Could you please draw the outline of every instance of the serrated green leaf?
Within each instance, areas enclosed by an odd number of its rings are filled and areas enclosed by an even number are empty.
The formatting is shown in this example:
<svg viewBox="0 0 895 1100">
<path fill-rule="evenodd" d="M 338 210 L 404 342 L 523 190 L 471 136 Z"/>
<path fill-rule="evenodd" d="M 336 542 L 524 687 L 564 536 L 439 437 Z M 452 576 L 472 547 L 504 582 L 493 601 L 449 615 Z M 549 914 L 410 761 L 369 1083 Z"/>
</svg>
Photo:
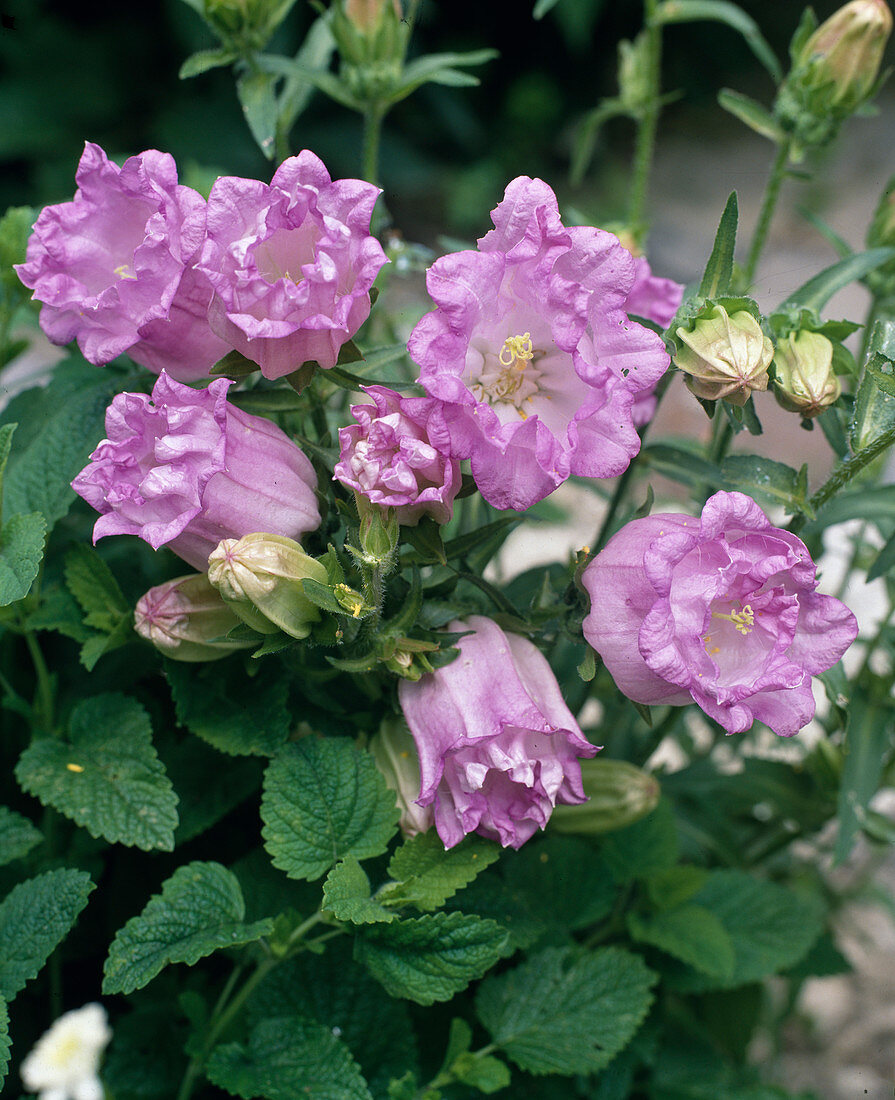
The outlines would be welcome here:
<svg viewBox="0 0 895 1100">
<path fill-rule="evenodd" d="M 274 148 L 277 119 L 277 107 L 274 89 L 278 76 L 265 72 L 251 71 L 241 75 L 237 81 L 237 93 L 244 117 L 254 138 L 266 158 L 272 159 L 275 152 Z"/>
<path fill-rule="evenodd" d="M 265 846 L 275 866 L 293 878 L 313 880 L 321 876 L 340 859 L 350 854 L 362 860 L 382 853 L 396 830 L 399 815 L 394 798 L 368 752 L 358 750 L 349 740 L 307 738 L 286 746 L 266 769 L 261 810 Z"/>
<path fill-rule="evenodd" d="M 46 521 L 40 512 L 12 515 L 3 526 L 0 535 L 0 606 L 6 606 L 24 598 L 28 593 L 39 570 L 42 558 L 46 531 Z"/>
<path fill-rule="evenodd" d="M 395 919 L 395 914 L 388 911 L 377 901 L 372 900 L 369 879 L 355 856 L 348 855 L 331 869 L 323 885 L 324 902 L 321 907 L 339 920 L 356 924 L 385 923 Z"/>
<path fill-rule="evenodd" d="M 43 840 L 43 834 L 26 818 L 4 806 L 0 806 L 0 866 L 25 856 L 29 851 Z"/>
<path fill-rule="evenodd" d="M 589 953 L 573 948 L 548 948 L 513 970 L 485 981 L 477 993 L 476 1012 L 495 1044 L 519 1067 L 534 1074 L 559 1073 L 566 1075 L 597 1072 L 628 1044 L 645 1017 L 652 1000 L 650 989 L 656 978 L 639 957 L 614 946 Z"/>
<path fill-rule="evenodd" d="M 7 1073 L 10 1057 L 11 1044 L 9 1036 L 9 1021 L 7 1005 L 4 998 L 0 996 L 0 1085 L 2 1085 Z"/>
<path fill-rule="evenodd" d="M 22 788 L 88 830 L 92 836 L 146 850 L 172 850 L 178 820 L 177 797 L 153 746 L 150 719 L 140 704 L 122 695 L 108 694 L 82 700 L 72 711 L 68 741 L 46 738 L 35 741 L 24 751 L 16 767 L 15 775 Z"/>
<path fill-rule="evenodd" d="M 8 1001 L 12 1000 L 28 981 L 37 975 L 52 952 L 66 936 L 86 904 L 94 885 L 85 872 L 71 869 L 58 869 L 37 876 L 15 886 L 0 905 L 0 995 Z"/>
<path fill-rule="evenodd" d="M 793 966 L 805 956 L 822 931 L 822 920 L 817 905 L 783 886 L 759 879 L 746 872 L 733 870 L 711 872 L 706 883 L 693 899 L 694 904 L 709 910 L 718 918 L 730 936 L 735 956 L 734 972 L 727 979 L 711 978 L 692 969 L 668 979 L 674 988 L 694 992 L 718 988 L 736 988 Z"/>
<path fill-rule="evenodd" d="M 165 966 L 175 963 L 193 965 L 200 959 L 222 948 L 239 946 L 256 941 L 271 931 L 274 923 L 268 919 L 244 924 L 245 906 L 242 892 L 236 877 L 219 863 L 196 861 L 181 867 L 163 884 L 161 894 L 153 895 L 141 913 L 127 922 L 113 940 L 104 969 L 103 993 L 130 993 L 144 986 L 160 973 Z"/>
<path fill-rule="evenodd" d="M 0 427 L 0 516 L 2 516 L 3 486 L 3 479 L 12 444 L 12 438 L 15 431 L 18 426 L 17 423 L 8 423 Z"/>
<path fill-rule="evenodd" d="M 91 636 L 91 632 L 83 625 L 83 614 L 78 604 L 64 585 L 58 583 L 42 584 L 39 605 L 25 620 L 26 628 L 33 631 L 56 631 L 80 643 L 84 642 Z"/>
<path fill-rule="evenodd" d="M 679 845 L 675 820 L 671 805 L 667 798 L 662 798 L 655 809 L 644 818 L 630 826 L 607 835 L 601 846 L 601 852 L 619 883 L 647 878 L 672 866 L 678 861 Z"/>
<path fill-rule="evenodd" d="M 131 617 L 132 610 L 112 572 L 94 548 L 78 542 L 65 556 L 64 575 L 67 588 L 77 601 L 84 613 L 86 626 L 109 634 L 116 629 L 123 617 Z"/>
<path fill-rule="evenodd" d="M 785 136 L 771 113 L 750 97 L 729 89 L 722 89 L 718 95 L 719 105 L 725 110 L 732 114 L 757 133 L 779 144 Z"/>
<path fill-rule="evenodd" d="M 410 999 L 421 1005 L 447 1000 L 489 969 L 500 957 L 506 941 L 507 932 L 494 922 L 456 912 L 439 912 L 413 919 L 373 926 L 360 932 L 355 942 L 355 955 L 392 996 Z"/>
<path fill-rule="evenodd" d="M 893 710 L 874 706 L 863 691 L 855 691 L 848 707 L 843 769 L 838 798 L 838 813 L 839 829 L 834 850 L 835 863 L 841 863 L 849 856 L 869 803 L 879 786 L 884 761 L 892 742 Z"/>
<path fill-rule="evenodd" d="M 121 647 L 133 639 L 134 634 L 131 614 L 122 617 L 114 629 L 109 633 L 94 634 L 87 638 L 81 648 L 79 656 L 80 662 L 88 672 L 92 671 L 99 659 L 107 653 Z"/>
<path fill-rule="evenodd" d="M 372 1096 L 347 1046 L 328 1029 L 317 1023 L 293 1015 L 261 1021 L 253 1030 L 247 1045 L 232 1043 L 217 1047 L 210 1056 L 205 1072 L 212 1083 L 234 1095 L 245 1098 L 263 1097 L 267 1100 L 295 1100 L 299 1096 L 308 1100 L 372 1100 Z"/>
<path fill-rule="evenodd" d="M 633 912 L 628 915 L 627 926 L 632 939 L 658 948 L 711 976 L 729 980 L 733 974 L 735 960 L 733 944 L 730 936 L 717 916 L 704 907 L 688 904 L 645 916 Z"/>
<path fill-rule="evenodd" d="M 782 72 L 777 57 L 761 33 L 756 21 L 737 5 L 726 0 L 665 0 L 655 10 L 654 21 L 659 24 L 705 21 L 721 22 L 740 34 L 756 57 L 777 83 L 782 79 Z"/>
<path fill-rule="evenodd" d="M 227 48 L 200 50 L 186 59 L 182 64 L 179 71 L 179 79 L 184 80 L 194 77 L 212 69 L 230 64 L 237 59 L 238 54 Z"/>
<path fill-rule="evenodd" d="M 455 1059 L 450 1068 L 455 1078 L 461 1082 L 489 1095 L 509 1086 L 511 1079 L 510 1069 L 502 1062 L 493 1056 L 482 1056 L 467 1052 Z"/>
<path fill-rule="evenodd" d="M 731 283 L 738 221 L 738 208 L 736 191 L 729 195 L 716 232 L 713 247 L 700 284 L 699 295 L 704 298 L 714 298 L 729 292 Z"/>
<path fill-rule="evenodd" d="M 479 872 L 499 858 L 500 850 L 496 844 L 471 835 L 448 851 L 435 831 L 431 830 L 406 840 L 396 851 L 389 864 L 388 873 L 396 882 L 379 892 L 384 904 L 400 906 L 410 904 L 421 910 L 433 910 L 442 906 L 446 900 L 473 880 Z"/>
<path fill-rule="evenodd" d="M 232 755 L 274 755 L 285 742 L 290 732 L 290 718 L 287 706 L 288 682 L 276 665 L 261 665 L 253 678 L 245 674 L 238 658 L 195 666 L 184 662 L 165 661 L 165 674 L 170 686 L 178 720 L 192 732 L 220 751 Z"/>
</svg>

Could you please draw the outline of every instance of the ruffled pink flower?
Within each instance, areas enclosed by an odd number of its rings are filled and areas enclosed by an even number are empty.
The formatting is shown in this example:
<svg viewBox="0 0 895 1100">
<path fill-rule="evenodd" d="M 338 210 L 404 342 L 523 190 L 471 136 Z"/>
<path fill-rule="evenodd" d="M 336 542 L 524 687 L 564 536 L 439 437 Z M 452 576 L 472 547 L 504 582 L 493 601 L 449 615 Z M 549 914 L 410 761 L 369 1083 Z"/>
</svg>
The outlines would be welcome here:
<svg viewBox="0 0 895 1100">
<path fill-rule="evenodd" d="M 544 829 L 556 804 L 578 804 L 586 801 L 578 758 L 593 756 L 599 749 L 586 740 L 563 699 L 549 663 L 530 641 L 517 635 L 506 634 L 488 618 L 475 616 L 450 624 L 450 631 L 472 631 L 459 641 L 460 657 L 416 682 L 401 680 L 398 695 L 420 757 L 420 792 L 417 805 L 433 807 L 436 828 L 447 849 L 457 844 L 467 834 L 474 831 L 517 849 L 539 828 Z"/>
<path fill-rule="evenodd" d="M 380 190 L 360 180 L 333 180 L 319 158 L 307 150 L 280 165 L 269 186 L 259 181 L 225 176 L 216 181 L 209 197 L 206 239 L 198 265 L 216 291 L 208 319 L 217 333 L 244 355 L 260 365 L 264 377 L 275 379 L 290 373 L 311 359 L 326 369 L 335 366 L 340 348 L 356 333 L 371 311 L 370 289 L 386 258 L 378 241 L 370 235 L 370 218 Z"/>
<path fill-rule="evenodd" d="M 73 201 L 46 207 L 39 216 L 28 244 L 27 262 L 16 267 L 20 279 L 43 304 L 39 324 L 53 343 L 64 344 L 76 339 L 86 359 L 95 364 L 105 364 L 124 352 L 156 373 L 165 370 L 183 382 L 205 377 L 210 367 L 231 349 L 210 330 L 206 316 L 212 287 L 192 270 L 192 262 L 204 239 L 206 202 L 197 192 L 178 183 L 173 157 L 152 149 L 127 160 L 121 168 L 109 161 L 101 147 L 87 142 L 76 175 L 78 188 Z"/>
<path fill-rule="evenodd" d="M 453 500 L 461 485 L 459 460 L 451 457 L 449 437 L 438 402 L 428 398 L 406 398 L 384 386 L 368 386 L 364 391 L 373 398 L 374 405 L 354 405 L 351 411 L 357 423 L 340 429 L 341 458 L 333 471 L 337 479 L 375 504 L 396 509 L 398 522 L 414 526 L 423 515 L 429 515 L 439 523 L 449 522 L 453 512 Z"/>
<path fill-rule="evenodd" d="M 495 228 L 479 241 L 479 249 L 442 256 L 429 270 L 427 287 L 438 308 L 424 317 L 414 329 L 407 348 L 420 367 L 420 381 L 429 394 L 445 403 L 445 415 L 455 455 L 471 459 L 471 471 L 483 496 L 496 507 L 522 510 L 544 497 L 573 474 L 597 479 L 622 473 L 641 446 L 630 415 L 635 394 L 654 385 L 670 361 L 660 336 L 627 319 L 626 300 L 634 281 L 634 260 L 611 233 L 589 227 L 563 228 L 554 193 L 543 181 L 521 176 L 509 184 L 503 200 L 492 213 Z"/>
<path fill-rule="evenodd" d="M 693 701 L 730 733 L 746 731 L 756 719 L 783 736 L 793 735 L 812 719 L 815 707 L 810 678 L 835 664 L 858 635 L 856 619 L 840 600 L 816 592 L 815 567 L 805 546 L 796 536 L 775 527 L 751 498 L 741 493 L 719 492 L 708 500 L 700 518 L 676 514 L 657 514 L 628 523 L 584 571 L 583 582 L 591 597 L 591 610 L 583 625 L 585 637 L 598 652 L 621 691 L 640 703 L 681 705 Z"/>
<path fill-rule="evenodd" d="M 680 305 L 685 287 L 670 279 L 654 276 L 646 257 L 635 257 L 635 281 L 628 295 L 625 307 L 627 314 L 645 318 L 666 328 L 674 317 Z M 640 428 L 650 421 L 655 413 L 657 402 L 653 387 L 636 393 L 632 413 L 634 426 Z"/>
<path fill-rule="evenodd" d="M 296 539 L 319 526 L 320 517 L 315 495 L 316 477 L 311 462 L 283 432 L 267 419 L 246 413 L 226 401 L 229 379 L 219 378 L 201 391 L 179 384 L 163 373 L 156 383 L 151 397 L 141 393 L 117 394 L 106 412 L 106 438 L 91 455 L 91 462 L 71 483 L 76 492 L 101 514 L 94 527 L 93 541 L 112 534 L 135 534 L 156 549 L 166 544 L 189 564 L 204 572 L 209 555 L 221 540 L 260 531 Z"/>
</svg>

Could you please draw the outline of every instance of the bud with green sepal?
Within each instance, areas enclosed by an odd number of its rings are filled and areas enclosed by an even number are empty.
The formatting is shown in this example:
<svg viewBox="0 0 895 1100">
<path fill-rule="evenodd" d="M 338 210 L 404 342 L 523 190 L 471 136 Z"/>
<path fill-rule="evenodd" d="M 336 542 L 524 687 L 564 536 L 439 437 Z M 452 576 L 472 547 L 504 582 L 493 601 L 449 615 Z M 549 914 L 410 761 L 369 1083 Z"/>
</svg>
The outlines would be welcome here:
<svg viewBox="0 0 895 1100">
<path fill-rule="evenodd" d="M 385 576 L 392 568 L 399 539 L 399 525 L 396 509 L 372 503 L 360 493 L 354 492 L 359 519 L 359 535 L 360 551 L 348 547 L 355 557 L 365 565 L 378 567 Z"/>
<path fill-rule="evenodd" d="M 202 15 L 224 44 L 243 54 L 263 49 L 295 3 L 295 0 L 204 0 Z"/>
<path fill-rule="evenodd" d="M 134 615 L 136 632 L 146 639 L 165 656 L 178 661 L 192 662 L 218 660 L 237 650 L 255 645 L 257 640 L 226 637 L 241 621 L 209 581 L 207 575 L 195 573 L 172 579 L 147 591 L 137 603 Z"/>
<path fill-rule="evenodd" d="M 840 397 L 841 385 L 833 367 L 834 345 L 827 337 L 817 332 L 806 330 L 791 334 L 778 342 L 774 355 L 774 395 L 781 406 L 806 418 L 816 417 Z"/>
<path fill-rule="evenodd" d="M 594 758 L 580 760 L 583 789 L 589 801 L 579 805 L 556 805 L 550 819 L 549 828 L 557 832 L 585 835 L 596 835 L 623 828 L 634 823 L 651 812 L 657 805 L 661 794 L 659 782 L 654 777 L 626 761 Z"/>
<path fill-rule="evenodd" d="M 713 401 L 722 399 L 734 405 L 743 406 L 753 392 L 768 389 L 768 368 L 774 353 L 773 343 L 763 331 L 757 306 L 748 299 L 720 299 L 707 302 L 688 323 L 675 329 L 674 336 L 678 347 L 674 359 L 675 365 L 687 374 L 687 385 L 698 399 Z"/>
<path fill-rule="evenodd" d="M 884 0 L 851 0 L 818 27 L 812 10 L 807 8 L 790 46 L 792 69 L 779 89 L 774 109 L 775 118 L 793 142 L 792 155 L 794 160 L 801 159 L 804 149 L 824 146 L 833 138 L 842 122 L 867 102 L 882 84 L 879 74 L 883 53 L 893 25 L 892 15 Z"/>
<path fill-rule="evenodd" d="M 240 538 L 223 540 L 209 557 L 209 579 L 238 616 L 251 627 L 269 633 L 278 628 L 298 640 L 307 637 L 314 623 L 320 620 L 320 610 L 304 593 L 301 581 L 309 579 L 324 585 L 328 579 L 327 571 L 323 564 L 310 556 L 292 539 L 265 533 L 251 533 Z"/>
<path fill-rule="evenodd" d="M 420 764 L 415 742 L 403 718 L 394 717 L 383 720 L 379 730 L 370 741 L 369 748 L 378 769 L 383 776 L 387 785 L 396 795 L 396 803 L 401 813 L 400 826 L 406 836 L 411 837 L 428 830 L 434 822 L 432 807 L 421 808 L 416 802 L 420 794 Z"/>
<path fill-rule="evenodd" d="M 338 0 L 331 7 L 331 28 L 342 63 L 341 77 L 347 90 L 362 102 L 387 97 L 399 84 L 407 49 L 410 24 L 404 20 L 399 0 Z"/>
</svg>

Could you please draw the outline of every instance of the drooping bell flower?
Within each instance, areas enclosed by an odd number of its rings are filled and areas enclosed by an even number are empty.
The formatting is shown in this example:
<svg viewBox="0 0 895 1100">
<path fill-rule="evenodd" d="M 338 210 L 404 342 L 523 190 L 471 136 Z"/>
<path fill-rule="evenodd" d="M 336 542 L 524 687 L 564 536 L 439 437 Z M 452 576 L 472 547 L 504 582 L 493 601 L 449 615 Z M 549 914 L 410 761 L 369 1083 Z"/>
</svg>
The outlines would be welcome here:
<svg viewBox="0 0 895 1100">
<path fill-rule="evenodd" d="M 135 630 L 165 656 L 183 662 L 211 661 L 223 658 L 240 649 L 253 646 L 257 643 L 250 639 L 226 638 L 227 634 L 241 622 L 227 605 L 204 573 L 194 573 L 172 579 L 150 589 L 137 602 L 134 615 Z"/>
<path fill-rule="evenodd" d="M 450 441 L 439 403 L 428 398 L 406 398 L 384 386 L 369 386 L 364 389 L 375 403 L 352 406 L 351 412 L 356 423 L 340 429 L 340 460 L 333 471 L 337 479 L 376 505 L 395 508 L 398 522 L 407 525 L 415 525 L 423 515 L 429 515 L 439 523 L 446 523 L 452 516 L 454 498 L 461 485 L 459 460 L 451 456 Z"/>
<path fill-rule="evenodd" d="M 163 373 L 155 384 L 151 397 L 137 393 L 117 394 L 106 412 L 106 438 L 93 452 L 90 463 L 71 483 L 76 492 L 102 514 L 94 528 L 94 541 L 111 534 L 135 534 L 157 549 L 165 544 L 195 568 L 205 571 L 209 555 L 223 538 L 236 538 L 260 529 L 293 538 L 315 529 L 321 521 L 315 495 L 316 475 L 308 458 L 278 427 L 265 418 L 246 413 L 226 400 L 230 380 L 221 377 L 200 391 L 178 383 Z"/>
<path fill-rule="evenodd" d="M 562 697 L 557 681 L 544 656 L 525 638 L 503 632 L 491 619 L 472 615 L 466 620 L 451 623 L 451 632 L 471 631 L 458 641 L 459 658 L 414 682 L 402 680 L 398 687 L 400 704 L 418 750 L 420 762 L 420 788 L 417 806 L 432 807 L 437 832 L 448 849 L 472 831 L 499 841 L 502 845 L 518 848 L 547 823 L 555 805 L 585 802 L 578 757 L 592 757 L 599 749 L 586 739 Z"/>
<path fill-rule="evenodd" d="M 259 365 L 264 376 L 273 380 L 297 370 L 305 361 L 316 361 L 323 369 L 335 366 L 340 348 L 356 333 L 371 311 L 370 289 L 386 257 L 380 244 L 370 233 L 370 218 L 380 190 L 362 180 L 332 180 L 321 160 L 308 150 L 281 163 L 270 184 L 237 177 L 221 177 L 214 183 L 208 201 L 207 237 L 197 266 L 215 289 L 209 317 L 213 329 L 234 348 Z"/>
<path fill-rule="evenodd" d="M 427 287 L 438 308 L 423 317 L 411 335 L 407 349 L 420 367 L 420 382 L 430 395 L 441 400 L 454 454 L 471 460 L 471 471 L 483 496 L 495 507 L 522 510 L 545 497 L 572 474 L 599 479 L 621 474 L 641 446 L 630 413 L 636 394 L 653 386 L 669 364 L 661 337 L 627 318 L 626 301 L 635 279 L 634 259 L 613 234 L 594 228 L 562 226 L 554 192 L 541 180 L 520 177 L 511 182 L 492 216 L 495 228 L 480 240 L 478 250 L 453 253 L 438 259 L 428 273 Z"/>
<path fill-rule="evenodd" d="M 41 212 L 28 245 L 27 262 L 16 267 L 20 279 L 43 304 L 39 323 L 52 342 L 65 345 L 75 338 L 86 359 L 100 366 L 125 353 L 157 374 L 164 370 L 180 381 L 194 381 L 208 374 L 209 368 L 231 348 L 210 330 L 206 315 L 211 298 L 211 285 L 191 267 L 205 236 L 206 201 L 197 192 L 178 183 L 175 163 L 171 155 L 151 150 L 130 158 L 119 169 L 98 145 L 87 142 L 77 170 L 78 189 L 72 202 L 48 206 Z"/>
<path fill-rule="evenodd" d="M 835 664 L 855 639 L 858 627 L 853 613 L 837 599 L 818 593 L 814 562 L 797 536 L 773 526 L 758 505 L 742 492 L 718 492 L 708 500 L 699 518 L 670 512 L 631 521 L 616 534 L 584 571 L 583 582 L 591 598 L 591 609 L 583 624 L 585 638 L 597 650 L 620 690 L 639 703 L 680 705 L 695 702 L 729 733 L 744 732 L 758 719 L 783 737 L 795 734 L 813 718 L 815 707 L 810 678 Z"/>
</svg>

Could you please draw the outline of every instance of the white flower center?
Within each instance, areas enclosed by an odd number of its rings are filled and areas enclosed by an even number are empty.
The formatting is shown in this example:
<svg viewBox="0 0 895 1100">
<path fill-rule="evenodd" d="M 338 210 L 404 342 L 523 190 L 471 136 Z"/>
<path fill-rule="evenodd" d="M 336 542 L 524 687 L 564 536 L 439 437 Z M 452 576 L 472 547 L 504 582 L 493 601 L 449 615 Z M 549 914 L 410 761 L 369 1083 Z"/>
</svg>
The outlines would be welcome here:
<svg viewBox="0 0 895 1100">
<path fill-rule="evenodd" d="M 745 637 L 750 634 L 754 625 L 754 613 L 750 604 L 744 604 L 740 610 L 731 610 L 729 614 L 718 611 L 712 611 L 712 618 L 733 623 L 735 631 Z M 713 656 L 720 652 L 720 646 L 712 646 L 712 634 L 707 634 L 702 638 L 707 656 Z"/>
</svg>

